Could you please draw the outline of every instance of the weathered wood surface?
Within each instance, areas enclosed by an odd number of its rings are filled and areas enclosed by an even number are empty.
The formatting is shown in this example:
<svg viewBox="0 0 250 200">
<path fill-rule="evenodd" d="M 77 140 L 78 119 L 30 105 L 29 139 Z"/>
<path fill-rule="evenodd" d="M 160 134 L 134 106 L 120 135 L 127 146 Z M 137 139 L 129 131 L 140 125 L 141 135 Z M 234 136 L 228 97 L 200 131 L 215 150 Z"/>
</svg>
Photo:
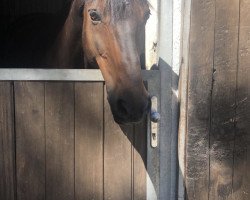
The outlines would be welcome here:
<svg viewBox="0 0 250 200">
<path fill-rule="evenodd" d="M 75 157 L 74 148 L 75 139 L 74 132 L 74 87 L 73 83 L 57 83 L 45 83 L 45 120 L 46 142 L 46 181 L 46 199 L 49 200 L 61 199 L 62 200 L 69 200 L 74 199 L 74 155 Z"/>
<path fill-rule="evenodd" d="M 244 200 L 250 198 L 250 180 L 249 171 L 250 163 L 249 159 L 250 125 L 250 91 L 249 87 L 250 83 L 250 58 L 249 54 L 250 44 L 250 1 L 246 1 L 234 0 L 230 2 L 223 0 L 203 0 L 205 1 L 192 0 L 189 32 L 185 30 L 185 34 L 189 34 L 188 53 L 184 51 L 183 67 L 188 67 L 188 87 L 187 96 L 182 96 L 182 102 L 186 98 L 187 106 L 185 112 L 188 114 L 186 119 L 180 121 L 181 125 L 187 123 L 187 127 L 181 126 L 186 131 L 185 146 L 181 148 L 185 156 L 181 164 L 185 174 L 184 178 L 186 189 L 186 199 L 209 200 L 223 199 Z M 186 59 L 190 62 L 185 63 Z"/>
<path fill-rule="evenodd" d="M 189 68 L 188 93 L 187 99 L 188 103 L 187 108 L 188 117 L 187 122 L 186 167 L 186 187 L 187 199 L 192 200 L 204 200 L 208 199 L 209 189 L 209 142 L 210 120 L 210 104 L 212 81 L 213 52 L 214 44 L 214 31 L 215 9 L 215 4 L 213 0 L 207 0 L 203 1 L 193 0 L 192 5 L 190 36 Z"/>
<path fill-rule="evenodd" d="M 133 135 L 134 141 L 132 153 L 133 153 L 133 177 L 132 175 L 133 181 L 133 199 L 138 200 L 146 200 L 146 179 L 147 173 L 146 168 L 147 162 L 146 164 L 147 158 L 147 153 L 146 155 L 147 149 L 147 123 L 146 118 L 143 122 L 134 126 L 134 131 Z"/>
<path fill-rule="evenodd" d="M 103 199 L 103 83 L 76 83 L 75 86 L 75 190 L 76 194 L 75 199 L 77 200 L 88 199 L 92 199 L 99 200 Z"/>
<path fill-rule="evenodd" d="M 181 52 L 182 58 L 180 68 L 180 72 L 179 83 L 178 88 L 179 94 L 178 98 L 180 107 L 179 113 L 180 113 L 179 117 L 178 142 L 178 160 L 179 168 L 178 191 L 178 200 L 182 200 L 185 199 L 185 194 L 186 190 L 184 181 L 186 176 L 186 167 L 185 169 L 186 163 L 185 164 L 186 156 L 185 152 L 186 148 L 186 138 L 187 140 L 186 134 L 187 120 L 188 112 L 187 108 L 188 104 L 187 98 L 188 90 L 188 81 L 189 75 L 188 77 L 189 69 L 189 41 L 190 31 L 191 23 L 190 25 L 191 18 L 191 14 L 192 0 L 187 0 L 182 2 L 182 14 L 183 20 L 182 31 Z"/>
<path fill-rule="evenodd" d="M 44 83 L 26 82 L 19 82 L 14 84 L 15 98 L 15 113 L 16 147 L 16 163 L 17 185 L 17 197 L 20 199 L 25 199 L 30 200 L 34 199 L 41 200 L 45 200 L 45 132 L 44 127 L 45 123 L 44 108 Z"/>
<path fill-rule="evenodd" d="M 104 199 L 114 200 L 118 199 L 123 200 L 132 199 L 132 146 L 128 139 L 133 137 L 133 127 L 129 125 L 124 126 L 120 126 L 114 122 L 107 99 L 107 95 L 105 91 L 104 104 L 104 116 L 105 120 L 104 123 Z M 121 162 L 117 162 L 118 159 Z"/>
<path fill-rule="evenodd" d="M 236 125 L 234 157 L 234 165 L 233 188 L 233 199 L 246 200 L 250 199 L 250 175 L 249 171 L 250 167 L 250 11 L 250 0 L 240 1 L 240 13 L 239 36 L 238 67 L 237 85 L 236 102 Z"/>
<path fill-rule="evenodd" d="M 25 82 L 15 81 L 13 90 L 13 82 L 0 82 L 0 109 L 1 113 L 0 118 L 1 125 L 0 146 L 2 150 L 0 156 L 0 199 L 12 200 L 17 199 L 23 200 L 36 199 L 40 200 L 51 199 L 55 200 L 92 199 L 96 200 L 101 199 L 129 199 L 142 200 L 146 199 L 146 170 L 145 166 L 147 154 L 147 140 L 146 122 L 136 126 L 120 127 L 114 123 L 104 92 L 103 82 L 90 83 L 78 82 L 74 83 L 70 82 Z"/>
<path fill-rule="evenodd" d="M 0 82 L 0 199 L 9 200 L 14 200 L 16 195 L 15 190 L 16 190 L 15 185 L 15 147 L 14 143 L 15 139 L 14 132 L 14 126 L 13 95 L 13 90 L 12 83 L 8 82 Z"/>
<path fill-rule="evenodd" d="M 210 144 L 210 189 L 209 198 L 214 200 L 219 199 L 233 199 L 232 193 L 233 179 L 233 157 L 235 133 L 235 105 L 237 65 L 238 47 L 238 33 L 239 11 L 239 0 L 233 0 L 229 4 L 227 0 L 216 1 L 215 37 L 214 56 L 213 81 L 211 107 Z"/>
</svg>

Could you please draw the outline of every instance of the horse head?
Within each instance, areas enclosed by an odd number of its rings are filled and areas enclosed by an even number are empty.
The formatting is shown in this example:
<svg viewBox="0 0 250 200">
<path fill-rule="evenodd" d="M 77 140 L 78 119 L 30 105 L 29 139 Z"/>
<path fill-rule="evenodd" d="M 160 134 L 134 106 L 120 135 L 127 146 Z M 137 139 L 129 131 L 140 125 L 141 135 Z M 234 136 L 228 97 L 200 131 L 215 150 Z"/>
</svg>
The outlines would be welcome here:
<svg viewBox="0 0 250 200">
<path fill-rule="evenodd" d="M 140 121 L 147 112 L 149 108 L 149 95 L 144 86 L 141 73 L 141 69 L 140 56 L 143 50 L 141 42 L 143 37 L 145 25 L 150 13 L 150 11 L 146 0 L 85 0 L 81 14 L 83 18 L 82 27 L 83 25 L 82 37 L 85 59 L 88 61 L 95 61 L 98 65 L 102 73 L 105 80 L 108 98 L 114 118 L 117 123 L 128 123 Z"/>
</svg>

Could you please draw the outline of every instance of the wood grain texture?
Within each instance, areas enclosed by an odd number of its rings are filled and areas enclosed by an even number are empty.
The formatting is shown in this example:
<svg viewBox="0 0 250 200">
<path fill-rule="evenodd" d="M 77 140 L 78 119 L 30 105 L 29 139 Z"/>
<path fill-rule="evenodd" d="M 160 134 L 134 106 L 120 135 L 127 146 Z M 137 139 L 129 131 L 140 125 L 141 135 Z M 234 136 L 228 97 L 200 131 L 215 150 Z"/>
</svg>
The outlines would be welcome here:
<svg viewBox="0 0 250 200">
<path fill-rule="evenodd" d="M 9 200 L 15 200 L 15 153 L 14 148 L 15 150 L 14 142 L 15 138 L 14 133 L 14 128 L 13 97 L 13 88 L 11 82 L 0 82 L 0 199 Z"/>
<path fill-rule="evenodd" d="M 34 82 L 15 82 L 15 109 L 16 141 L 16 163 L 17 185 L 17 199 L 33 200 L 31 199 L 44 200 L 45 198 L 45 142 L 44 119 L 44 83 Z"/>
<path fill-rule="evenodd" d="M 140 124 L 135 125 L 134 130 L 134 142 L 133 147 L 134 145 L 133 152 L 133 199 L 136 200 L 145 200 L 147 192 L 146 191 L 146 179 L 147 173 L 146 169 L 147 165 L 147 120 L 143 120 Z"/>
<path fill-rule="evenodd" d="M 180 73 L 178 90 L 179 92 L 179 102 L 180 108 L 178 136 L 178 163 L 179 169 L 178 192 L 178 200 L 186 199 L 185 187 L 186 167 L 185 169 L 186 161 L 186 141 L 187 137 L 186 136 L 187 130 L 188 108 L 187 110 L 188 104 L 188 92 L 187 87 L 188 89 L 189 59 L 189 41 L 190 35 L 191 17 L 190 19 L 191 14 L 191 10 L 192 0 L 183 1 L 182 7 L 183 9 L 182 17 L 183 17 L 181 49 L 182 61 L 181 60 Z"/>
<path fill-rule="evenodd" d="M 46 200 L 73 200 L 74 198 L 74 139 L 74 85 L 71 83 L 54 82 L 50 82 L 45 84 L 45 119 L 46 127 L 45 125 L 46 135 Z"/>
<path fill-rule="evenodd" d="M 250 161 L 250 66 L 250 11 L 250 0 L 241 1 L 240 6 L 240 18 L 239 41 L 239 50 L 238 55 L 239 59 L 238 68 L 237 106 L 236 113 L 236 132 L 235 139 L 234 162 L 233 190 L 233 198 L 236 200 L 246 200 L 250 199 L 250 175 L 249 171 Z"/>
<path fill-rule="evenodd" d="M 214 200 L 219 199 L 232 199 L 232 192 L 233 160 L 235 129 L 235 100 L 236 84 L 238 45 L 238 33 L 239 11 L 239 0 L 232 0 L 229 5 L 227 0 L 216 1 L 215 37 L 214 58 L 213 89 L 212 94 L 211 121 L 210 146 L 210 189 L 209 198 Z"/>
<path fill-rule="evenodd" d="M 132 126 L 120 126 L 114 122 L 107 99 L 106 91 L 105 89 L 104 106 L 104 119 L 105 117 L 104 126 L 104 200 L 128 200 L 132 198 L 132 146 L 128 138 L 132 138 L 133 130 Z"/>
<path fill-rule="evenodd" d="M 95 200 L 103 200 L 103 83 L 75 83 L 75 195 L 75 199 L 78 200 L 88 199 Z"/>
<path fill-rule="evenodd" d="M 214 42 L 214 31 L 215 9 L 215 4 L 214 0 L 207 0 L 201 1 L 197 0 L 193 0 L 191 10 L 191 20 L 189 48 L 189 61 L 188 99 L 187 113 L 188 113 L 187 125 L 186 150 L 186 198 L 190 200 L 204 200 L 208 199 L 209 189 L 209 140 L 210 114 L 210 101 L 212 81 L 212 74 Z"/>
</svg>

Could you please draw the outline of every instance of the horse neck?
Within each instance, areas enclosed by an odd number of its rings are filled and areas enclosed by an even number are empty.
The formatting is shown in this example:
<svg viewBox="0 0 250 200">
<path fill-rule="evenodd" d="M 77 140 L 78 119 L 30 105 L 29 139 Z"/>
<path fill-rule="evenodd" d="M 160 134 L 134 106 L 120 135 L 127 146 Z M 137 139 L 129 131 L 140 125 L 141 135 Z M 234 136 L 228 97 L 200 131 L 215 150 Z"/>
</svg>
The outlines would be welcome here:
<svg viewBox="0 0 250 200">
<path fill-rule="evenodd" d="M 81 38 L 82 28 L 82 21 L 80 17 L 79 16 L 79 9 L 76 8 L 78 8 L 77 1 L 73 1 L 67 18 L 58 37 L 57 38 L 55 43 L 52 48 L 49 52 L 48 59 L 49 64 L 52 67 L 67 68 L 80 67 L 75 65 L 81 65 L 83 56 L 82 49 L 82 42 Z"/>
</svg>

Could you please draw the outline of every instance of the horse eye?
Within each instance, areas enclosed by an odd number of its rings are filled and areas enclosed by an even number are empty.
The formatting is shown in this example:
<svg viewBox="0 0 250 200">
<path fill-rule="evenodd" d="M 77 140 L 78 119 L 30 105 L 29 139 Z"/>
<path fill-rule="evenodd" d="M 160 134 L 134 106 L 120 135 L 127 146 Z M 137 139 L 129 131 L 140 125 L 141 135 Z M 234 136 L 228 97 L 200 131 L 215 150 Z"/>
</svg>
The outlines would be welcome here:
<svg viewBox="0 0 250 200">
<path fill-rule="evenodd" d="M 90 10 L 89 15 L 90 13 L 91 20 L 94 22 L 100 22 L 101 20 L 101 15 L 95 10 Z"/>
</svg>

